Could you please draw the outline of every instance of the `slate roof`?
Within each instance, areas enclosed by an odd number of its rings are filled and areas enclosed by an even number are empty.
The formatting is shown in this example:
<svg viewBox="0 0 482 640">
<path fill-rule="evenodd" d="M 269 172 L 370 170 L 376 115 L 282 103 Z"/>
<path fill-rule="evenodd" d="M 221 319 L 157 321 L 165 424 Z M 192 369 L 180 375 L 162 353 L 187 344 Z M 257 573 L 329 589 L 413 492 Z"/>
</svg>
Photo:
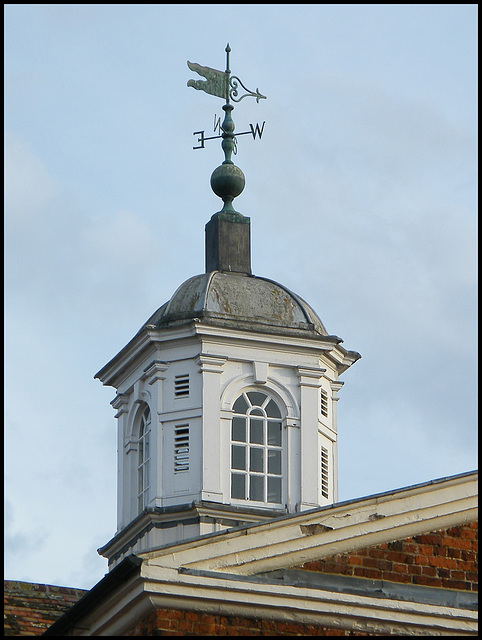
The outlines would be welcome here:
<svg viewBox="0 0 482 640">
<path fill-rule="evenodd" d="M 4 636 L 39 636 L 55 621 L 83 596 L 88 591 L 80 589 L 8 580 L 4 580 Z"/>
</svg>

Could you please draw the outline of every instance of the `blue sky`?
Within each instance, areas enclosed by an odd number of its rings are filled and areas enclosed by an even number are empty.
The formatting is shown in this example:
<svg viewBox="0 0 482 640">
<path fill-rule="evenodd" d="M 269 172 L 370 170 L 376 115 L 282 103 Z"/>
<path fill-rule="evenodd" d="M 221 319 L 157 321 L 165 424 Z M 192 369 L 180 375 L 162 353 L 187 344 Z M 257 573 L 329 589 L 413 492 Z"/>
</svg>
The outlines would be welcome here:
<svg viewBox="0 0 482 640">
<path fill-rule="evenodd" d="M 251 89 L 259 88 L 268 100 L 243 99 L 232 112 L 237 131 L 247 130 L 249 123 L 266 122 L 262 140 L 240 137 L 235 161 L 247 178 L 244 192 L 235 202 L 236 209 L 251 218 L 253 273 L 278 281 L 304 298 L 317 311 L 329 332 L 342 337 L 346 348 L 360 352 L 363 358 L 346 372 L 338 406 L 340 500 L 350 499 L 476 469 L 476 275 L 477 5 L 232 5 L 94 5 L 6 4 L 5 9 L 5 578 L 90 589 L 108 569 L 95 550 L 114 536 L 116 523 L 116 424 L 110 403 L 115 392 L 92 379 L 185 279 L 204 271 L 204 226 L 221 202 L 210 190 L 209 176 L 224 158 L 218 140 L 197 151 L 194 131 L 211 130 L 223 101 L 187 87 L 187 60 L 224 70 L 226 42 L 231 46 L 231 70 Z"/>
</svg>

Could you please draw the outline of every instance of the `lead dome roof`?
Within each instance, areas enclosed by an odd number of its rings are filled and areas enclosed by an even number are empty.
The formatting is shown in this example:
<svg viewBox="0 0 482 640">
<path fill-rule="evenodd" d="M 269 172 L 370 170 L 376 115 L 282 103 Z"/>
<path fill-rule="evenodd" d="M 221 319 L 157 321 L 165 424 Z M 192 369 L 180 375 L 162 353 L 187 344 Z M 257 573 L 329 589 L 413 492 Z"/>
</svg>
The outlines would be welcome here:
<svg viewBox="0 0 482 640">
<path fill-rule="evenodd" d="M 235 272 L 214 271 L 189 278 L 176 290 L 171 299 L 155 312 L 142 328 L 158 328 L 196 319 L 220 326 L 276 333 L 299 331 L 310 332 L 314 337 L 329 336 L 316 312 L 300 297 L 279 283 L 266 278 Z"/>
</svg>

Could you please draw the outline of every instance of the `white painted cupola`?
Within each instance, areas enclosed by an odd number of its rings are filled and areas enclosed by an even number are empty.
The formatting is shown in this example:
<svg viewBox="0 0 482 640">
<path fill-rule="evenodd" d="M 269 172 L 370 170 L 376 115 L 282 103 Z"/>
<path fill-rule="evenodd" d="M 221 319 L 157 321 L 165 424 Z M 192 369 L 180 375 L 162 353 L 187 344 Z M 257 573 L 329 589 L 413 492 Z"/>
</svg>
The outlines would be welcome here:
<svg viewBox="0 0 482 640">
<path fill-rule="evenodd" d="M 234 136 L 230 102 L 226 100 L 223 128 L 224 163 L 214 171 L 211 181 L 212 188 L 224 201 L 223 209 L 212 216 L 205 229 L 206 272 L 188 279 L 151 317 L 125 347 L 94 376 L 117 391 L 113 404 L 118 425 L 118 514 L 116 535 L 98 551 L 107 558 L 111 569 L 128 555 L 154 549 L 162 545 L 248 523 L 337 502 L 337 430 L 336 407 L 341 383 L 338 377 L 361 356 L 340 346 L 342 339 L 328 333 L 317 314 L 304 300 L 279 283 L 251 274 L 250 219 L 233 210 L 232 201 L 244 188 L 244 175 L 231 161 L 226 149 Z"/>
</svg>

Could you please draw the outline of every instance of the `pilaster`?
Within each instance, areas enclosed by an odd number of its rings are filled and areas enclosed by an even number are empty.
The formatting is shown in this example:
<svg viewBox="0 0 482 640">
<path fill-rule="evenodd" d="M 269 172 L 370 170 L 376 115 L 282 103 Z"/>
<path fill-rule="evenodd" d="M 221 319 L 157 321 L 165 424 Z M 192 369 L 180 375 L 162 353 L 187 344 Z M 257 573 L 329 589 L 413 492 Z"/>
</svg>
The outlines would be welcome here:
<svg viewBox="0 0 482 640">
<path fill-rule="evenodd" d="M 202 422 L 202 449 L 201 454 L 202 458 L 201 473 L 201 499 L 216 502 L 223 502 L 223 496 L 221 478 L 221 465 L 225 463 L 221 458 L 221 426 L 220 411 L 221 377 L 224 365 L 227 359 L 224 357 L 201 354 L 194 360 L 199 366 L 199 370 L 202 376 L 202 405 L 203 409 Z"/>
<path fill-rule="evenodd" d="M 144 370 L 146 386 L 150 388 L 151 410 L 151 454 L 153 462 L 151 465 L 151 498 L 155 498 L 155 506 L 159 506 L 162 501 L 161 496 L 163 496 L 163 469 L 160 463 L 162 459 L 163 427 L 160 418 L 164 405 L 163 397 L 164 393 L 164 381 L 166 377 L 166 372 L 169 367 L 169 363 L 159 360 L 155 360 L 148 365 Z"/>
<path fill-rule="evenodd" d="M 338 392 L 345 383 L 341 381 L 332 381 L 331 383 L 332 395 L 331 399 L 332 401 L 332 428 L 337 434 L 337 403 L 339 399 Z M 332 444 L 333 450 L 333 480 L 332 478 L 333 486 L 333 501 L 338 502 L 338 443 L 336 439 Z"/>
<path fill-rule="evenodd" d="M 124 524 L 128 520 L 129 516 L 126 510 L 130 502 L 130 484 L 126 467 L 126 458 L 124 454 L 124 450 L 126 442 L 127 422 L 129 403 L 129 394 L 117 394 L 110 404 L 116 411 L 115 417 L 117 420 L 117 448 L 118 452 L 117 479 L 117 529 L 119 530 Z"/>
<path fill-rule="evenodd" d="M 298 507 L 300 511 L 318 506 L 319 466 L 318 425 L 321 379 L 326 370 L 323 368 L 297 367 L 300 390 L 300 414 L 301 422 L 300 437 L 301 443 L 300 452 L 301 474 L 301 499 Z"/>
</svg>

